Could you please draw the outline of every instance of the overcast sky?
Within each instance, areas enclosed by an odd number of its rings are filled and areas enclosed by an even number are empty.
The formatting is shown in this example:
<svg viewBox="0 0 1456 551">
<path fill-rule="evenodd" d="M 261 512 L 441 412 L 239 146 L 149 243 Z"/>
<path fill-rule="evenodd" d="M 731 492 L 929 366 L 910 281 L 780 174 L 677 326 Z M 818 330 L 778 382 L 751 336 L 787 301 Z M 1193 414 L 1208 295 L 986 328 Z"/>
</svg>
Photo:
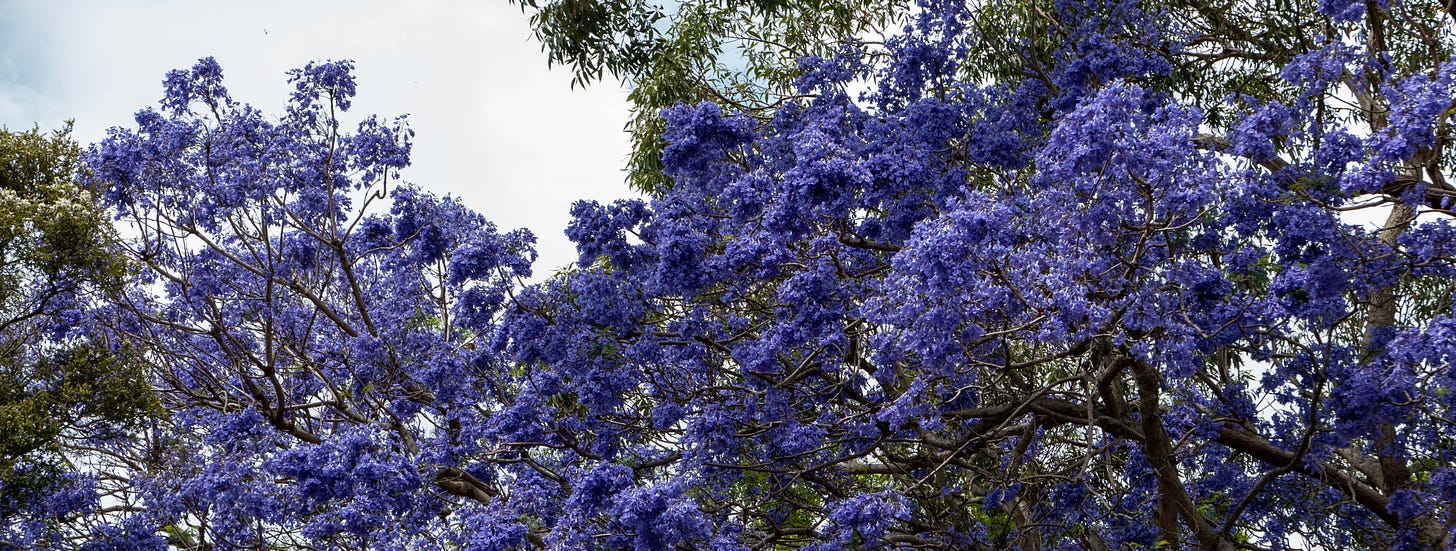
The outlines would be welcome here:
<svg viewBox="0 0 1456 551">
<path fill-rule="evenodd" d="M 621 172 L 629 147 L 622 129 L 627 119 L 626 92 L 613 82 L 572 91 L 569 71 L 549 69 L 538 44 L 532 40 L 526 16 L 505 0 L 278 1 L 118 0 L 72 1 L 0 0 L 0 124 L 12 130 L 57 128 L 65 119 L 75 119 L 75 138 L 84 144 L 102 138 L 109 126 L 131 126 L 133 113 L 160 100 L 162 79 L 168 70 L 190 67 L 199 57 L 214 56 L 221 65 L 232 97 L 271 113 L 280 113 L 289 92 L 284 73 L 311 60 L 354 59 L 359 92 L 351 114 L 409 115 L 416 134 L 413 162 L 403 177 L 437 193 L 458 195 L 504 230 L 528 226 L 539 238 L 538 274 L 568 264 L 576 255 L 563 234 L 571 202 L 581 197 L 604 200 L 630 195 Z"/>
</svg>

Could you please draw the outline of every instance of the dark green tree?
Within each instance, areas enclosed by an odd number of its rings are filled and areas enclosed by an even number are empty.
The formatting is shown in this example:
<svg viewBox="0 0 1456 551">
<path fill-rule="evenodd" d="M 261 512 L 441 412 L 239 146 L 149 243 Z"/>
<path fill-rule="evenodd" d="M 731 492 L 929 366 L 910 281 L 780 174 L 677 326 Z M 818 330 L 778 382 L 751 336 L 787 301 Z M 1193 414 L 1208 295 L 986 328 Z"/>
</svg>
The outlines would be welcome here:
<svg viewBox="0 0 1456 551">
<path fill-rule="evenodd" d="M 56 491 L 74 491 L 76 481 L 85 478 L 77 448 L 111 439 L 132 429 L 158 409 L 140 364 L 130 359 L 124 347 L 94 332 L 95 324 L 89 322 L 100 297 L 118 291 L 126 275 L 126 265 L 109 248 L 115 234 L 105 214 L 74 181 L 80 149 L 69 137 L 70 127 L 52 133 L 0 131 L 0 522 L 0 526 L 14 529 L 21 511 L 34 512 L 45 509 L 27 506 Z M 86 507 L 86 498 L 71 503 Z M 55 517 L 69 512 L 55 510 Z"/>
</svg>

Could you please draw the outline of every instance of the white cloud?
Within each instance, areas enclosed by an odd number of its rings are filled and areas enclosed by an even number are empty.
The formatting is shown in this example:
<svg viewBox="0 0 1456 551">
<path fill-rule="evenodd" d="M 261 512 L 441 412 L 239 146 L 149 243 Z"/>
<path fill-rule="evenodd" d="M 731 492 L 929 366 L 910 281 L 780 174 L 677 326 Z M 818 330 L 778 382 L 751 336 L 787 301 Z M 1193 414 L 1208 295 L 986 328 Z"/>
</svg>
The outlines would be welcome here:
<svg viewBox="0 0 1456 551">
<path fill-rule="evenodd" d="M 550 71 L 519 7 L 498 0 L 360 1 L 291 2 L 272 0 L 238 3 L 183 1 L 46 2 L 18 0 L 1 9 L 0 44 L 8 52 L 0 67 L 23 82 L 0 82 L 0 123 L 12 128 L 55 127 L 68 118 L 76 119 L 76 139 L 86 142 L 101 138 L 107 127 L 130 124 L 133 112 L 156 103 L 166 71 L 190 66 L 201 56 L 217 57 L 233 97 L 269 112 L 279 111 L 288 94 L 284 72 L 315 59 L 354 59 L 360 92 L 353 112 L 390 116 L 408 112 L 417 135 L 413 165 L 404 177 L 438 193 L 454 193 L 503 228 L 530 227 L 540 239 L 541 273 L 570 263 L 576 255 L 562 233 L 571 202 L 580 197 L 604 200 L 629 195 L 620 170 L 628 153 L 626 92 L 611 82 L 573 91 L 566 70 Z"/>
</svg>

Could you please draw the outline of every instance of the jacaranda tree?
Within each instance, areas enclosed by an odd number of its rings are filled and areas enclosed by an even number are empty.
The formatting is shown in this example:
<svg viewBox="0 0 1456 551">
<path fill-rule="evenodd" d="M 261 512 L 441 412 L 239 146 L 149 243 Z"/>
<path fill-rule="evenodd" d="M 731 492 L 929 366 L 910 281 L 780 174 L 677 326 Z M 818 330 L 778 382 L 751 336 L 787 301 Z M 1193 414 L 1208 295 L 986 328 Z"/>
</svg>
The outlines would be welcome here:
<svg viewBox="0 0 1456 551">
<path fill-rule="evenodd" d="M 161 111 L 145 111 L 88 155 L 92 184 L 116 215 L 143 278 L 109 316 L 109 330 L 149 360 L 170 421 L 147 433 L 107 443 L 96 484 L 107 492 L 85 515 L 92 544 L 196 548 L 693 549 L 1154 549 L 1439 549 L 1456 547 L 1456 323 L 1451 128 L 1456 71 L 1445 19 L 1403 25 L 1434 34 L 1387 38 L 1407 4 L 1328 0 L 1304 15 L 1320 23 L 1287 52 L 1208 39 L 1207 29 L 1249 29 L 1245 12 L 1227 25 L 1198 25 L 1217 15 L 1116 0 L 1061 1 L 1039 11 L 1051 38 L 1029 37 L 1020 51 L 986 30 L 983 8 L 929 1 L 883 50 L 847 43 L 836 56 L 804 59 L 797 95 L 764 120 L 707 103 L 667 109 L 663 167 L 672 184 L 641 200 L 578 204 L 568 232 L 582 253 L 579 265 L 529 287 L 530 236 L 498 232 L 466 207 L 399 182 L 410 134 L 399 124 L 366 117 L 352 135 L 340 129 L 355 88 L 346 63 L 313 64 L 292 74 L 297 93 L 278 119 L 229 99 L 213 61 L 170 75 Z M 1208 79 L 1235 74 L 1270 80 L 1243 87 L 1188 78 L 1203 55 Z M 990 49 L 1020 53 L 1017 59 L 986 67 Z"/>
<path fill-rule="evenodd" d="M 1456 68 L 1449 59 L 1451 28 L 1439 6 L 1327 1 L 1301 15 L 1317 26 L 1252 29 L 1244 11 L 1181 12 L 1169 3 L 1055 2 L 1041 17 L 1050 34 L 992 72 L 981 64 L 992 44 L 978 11 L 958 2 L 928 2 L 882 60 L 851 44 L 834 59 L 807 59 L 799 91 L 811 99 L 786 105 L 768 121 L 734 115 L 713 104 L 669 109 L 664 165 L 674 184 L 646 201 L 578 205 L 571 233 L 582 253 L 580 270 L 517 295 L 499 344 L 520 367 L 513 408 L 538 421 L 494 442 L 501 452 L 529 456 L 540 476 L 567 484 L 549 518 L 508 492 L 501 502 L 562 547 L 1049 548 L 1452 548 L 1456 513 L 1456 466 L 1453 446 L 1452 189 L 1446 181 Z M 1432 31 L 1388 39 L 1394 27 Z M 1299 38 L 1282 49 L 1258 41 Z M 1214 78 L 1268 78 L 1243 85 Z"/>
<path fill-rule="evenodd" d="M 497 484 L 489 470 L 460 470 L 496 406 L 498 365 L 482 353 L 493 319 L 517 277 L 528 275 L 532 238 L 524 232 L 499 235 L 491 224 L 453 199 L 436 197 L 398 180 L 397 171 L 408 164 L 411 134 L 402 121 L 365 117 L 350 134 L 341 120 L 356 90 L 347 62 L 312 64 L 290 74 L 295 90 L 284 113 L 276 120 L 229 98 L 219 66 L 210 58 L 168 75 L 161 110 L 140 111 L 135 130 L 118 129 L 88 153 L 93 183 L 126 235 L 125 253 L 142 267 L 139 282 L 116 308 L 112 330 L 152 361 L 160 398 L 171 414 L 170 426 L 108 448 L 116 483 L 99 511 L 118 520 L 92 534 L 124 546 L 176 546 L 185 548 L 372 547 L 388 542 L 444 543 L 478 532 Z"/>
</svg>

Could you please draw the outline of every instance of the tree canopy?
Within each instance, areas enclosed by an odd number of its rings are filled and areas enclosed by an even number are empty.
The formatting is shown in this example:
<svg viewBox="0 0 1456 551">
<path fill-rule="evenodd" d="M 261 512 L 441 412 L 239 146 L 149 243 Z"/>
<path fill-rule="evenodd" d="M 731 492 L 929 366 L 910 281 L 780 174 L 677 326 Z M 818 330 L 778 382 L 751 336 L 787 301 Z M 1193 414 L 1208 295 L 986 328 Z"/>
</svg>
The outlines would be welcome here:
<svg viewBox="0 0 1456 551">
<path fill-rule="evenodd" d="M 26 540 L 69 518 L 94 490 L 95 480 L 84 467 L 87 446 L 122 435 L 157 412 L 144 371 L 119 342 L 96 330 L 96 308 L 123 285 L 125 262 L 109 248 L 114 235 L 101 208 L 74 181 L 80 151 L 65 128 L 48 136 L 37 129 L 24 132 L 0 131 L 0 517 Z M 0 534 L 0 546 L 9 545 L 10 534 Z"/>
<path fill-rule="evenodd" d="M 619 487 L 682 488 L 710 518 L 693 538 L 731 531 L 737 541 L 770 546 L 1056 548 L 1201 547 L 1444 548 L 1452 545 L 1450 354 L 1450 219 L 1451 25 L 1437 6 L 1323 5 L 1295 14 L 1318 25 L 1248 22 L 1245 7 L 1061 1 L 1019 24 L 1050 29 L 1052 37 L 990 67 L 983 60 L 999 49 L 981 8 L 929 2 L 883 58 L 853 47 L 832 58 L 808 60 L 796 85 L 804 97 L 765 121 L 710 104 L 669 109 L 664 164 L 674 186 L 646 201 L 579 206 L 574 233 L 589 271 L 542 289 L 544 319 L 511 343 L 519 359 L 552 367 L 529 376 L 587 406 L 549 412 L 585 421 L 560 431 L 584 468 L 616 455 Z M 583 532 L 654 534 L 648 526 L 617 521 L 632 502 L 617 498 Z"/>
<path fill-rule="evenodd" d="M 732 101 L 678 103 L 661 111 L 661 185 L 637 200 L 576 203 L 567 231 L 581 254 L 578 264 L 530 285 L 532 235 L 501 231 L 456 200 L 401 182 L 413 136 L 402 119 L 348 118 L 356 88 L 348 62 L 315 63 L 290 73 L 295 92 L 277 116 L 232 99 L 213 60 L 168 75 L 164 101 L 86 152 L 82 180 L 121 227 L 117 250 L 138 272 L 85 326 L 142 359 L 166 419 L 87 446 L 91 492 L 43 526 L 6 521 L 6 539 L 35 547 L 551 549 L 1456 549 L 1456 223 L 1456 189 L 1447 182 L 1456 87 L 1453 25 L 1443 5 L 1330 0 L 1287 4 L 1033 0 L 1003 3 L 919 2 L 883 42 L 851 38 L 797 59 L 778 101 L 755 107 Z M 552 54 L 590 78 L 681 61 L 648 4 L 560 2 L 539 11 Z M 725 4 L 733 22 L 756 21 L 747 5 Z"/>
</svg>

